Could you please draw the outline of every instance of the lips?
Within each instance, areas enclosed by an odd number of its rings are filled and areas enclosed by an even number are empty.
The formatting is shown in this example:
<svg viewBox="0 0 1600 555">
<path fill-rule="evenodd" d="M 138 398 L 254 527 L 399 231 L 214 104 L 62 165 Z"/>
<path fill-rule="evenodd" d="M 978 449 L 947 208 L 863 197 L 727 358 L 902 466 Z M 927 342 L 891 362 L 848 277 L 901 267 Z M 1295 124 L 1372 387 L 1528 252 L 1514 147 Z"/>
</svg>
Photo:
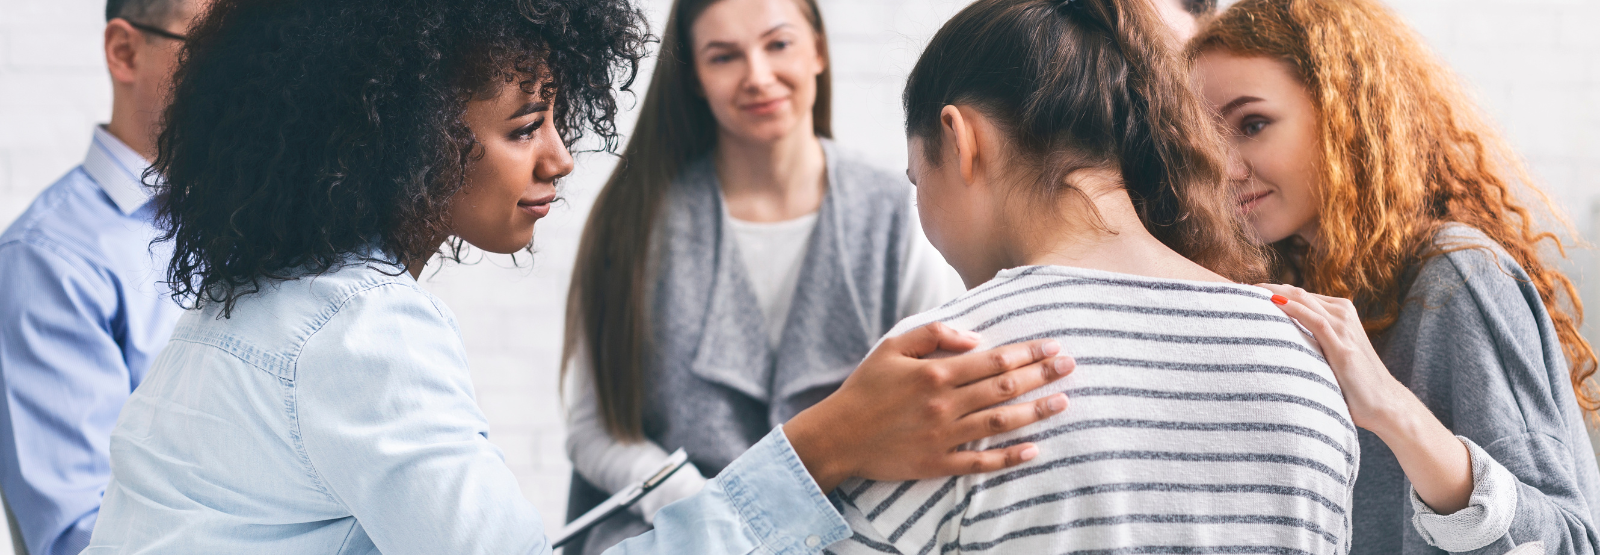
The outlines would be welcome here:
<svg viewBox="0 0 1600 555">
<path fill-rule="evenodd" d="M 758 102 L 742 105 L 739 109 L 757 115 L 767 115 L 776 112 L 788 98 L 778 98 L 773 100 Z"/>
<path fill-rule="evenodd" d="M 540 219 L 549 213 L 551 205 L 556 200 L 557 196 L 553 193 L 534 199 L 527 199 L 519 200 L 518 205 L 518 209 L 528 213 Z"/>
<path fill-rule="evenodd" d="M 1261 203 L 1266 197 L 1270 196 L 1271 191 L 1267 190 L 1244 193 L 1239 195 L 1238 200 L 1240 209 L 1242 213 L 1249 213 Z"/>
</svg>

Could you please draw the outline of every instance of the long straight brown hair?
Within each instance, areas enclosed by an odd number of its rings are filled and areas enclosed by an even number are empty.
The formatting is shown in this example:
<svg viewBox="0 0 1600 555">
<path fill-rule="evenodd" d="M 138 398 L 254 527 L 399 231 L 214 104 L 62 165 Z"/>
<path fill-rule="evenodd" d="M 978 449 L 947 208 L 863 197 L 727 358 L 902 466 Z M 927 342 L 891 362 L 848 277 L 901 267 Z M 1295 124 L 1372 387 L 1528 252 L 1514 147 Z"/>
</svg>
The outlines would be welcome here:
<svg viewBox="0 0 1600 555">
<path fill-rule="evenodd" d="M 695 71 L 690 29 L 699 16 L 718 0 L 674 0 L 662 40 L 661 51 L 633 134 L 614 172 L 597 198 L 582 236 L 569 292 L 563 358 L 563 379 L 580 353 L 590 361 L 600 412 L 608 432 L 620 439 L 642 439 L 645 368 L 650 357 L 649 264 L 652 234 L 665 193 L 686 164 L 709 153 L 715 147 L 718 124 L 700 90 Z M 795 0 L 815 32 L 817 47 L 826 64 L 817 78 L 817 92 L 813 111 L 813 132 L 820 137 L 831 137 L 831 69 L 823 20 L 815 0 Z"/>
</svg>

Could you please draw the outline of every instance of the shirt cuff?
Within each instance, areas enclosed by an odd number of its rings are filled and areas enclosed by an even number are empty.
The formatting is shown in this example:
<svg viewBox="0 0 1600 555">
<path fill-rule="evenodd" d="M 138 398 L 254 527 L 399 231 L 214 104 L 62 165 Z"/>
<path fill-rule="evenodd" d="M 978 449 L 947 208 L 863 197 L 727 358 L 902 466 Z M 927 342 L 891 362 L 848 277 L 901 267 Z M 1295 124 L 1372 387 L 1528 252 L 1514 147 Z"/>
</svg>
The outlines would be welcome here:
<svg viewBox="0 0 1600 555">
<path fill-rule="evenodd" d="M 722 487 L 750 531 L 775 555 L 815 555 L 830 545 L 849 537 L 850 529 L 843 517 L 824 495 L 802 463 L 779 426 L 737 459 L 714 479 Z"/>
<path fill-rule="evenodd" d="M 701 491 L 708 481 L 693 463 L 687 463 L 653 491 L 641 498 L 631 509 L 647 523 L 653 524 L 655 515 L 660 509 L 677 501 L 691 497 Z"/>
<path fill-rule="evenodd" d="M 1413 487 L 1408 490 L 1415 513 L 1412 521 L 1420 536 L 1432 546 L 1451 552 L 1466 552 L 1476 550 L 1489 545 L 1507 534 L 1514 518 L 1518 501 L 1517 478 L 1472 441 L 1462 436 L 1456 436 L 1468 448 L 1473 478 L 1473 490 L 1467 507 L 1450 515 L 1440 515 L 1423 502 Z"/>
</svg>

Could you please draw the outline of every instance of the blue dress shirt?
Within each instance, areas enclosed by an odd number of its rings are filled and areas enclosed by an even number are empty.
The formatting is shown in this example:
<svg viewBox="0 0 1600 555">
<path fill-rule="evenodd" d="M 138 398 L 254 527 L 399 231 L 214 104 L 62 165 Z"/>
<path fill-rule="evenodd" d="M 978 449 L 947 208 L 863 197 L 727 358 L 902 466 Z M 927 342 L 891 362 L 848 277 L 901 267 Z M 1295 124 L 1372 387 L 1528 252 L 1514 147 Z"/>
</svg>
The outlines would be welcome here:
<svg viewBox="0 0 1600 555">
<path fill-rule="evenodd" d="M 488 422 L 477 406 L 464 347 L 453 313 L 397 265 L 356 261 L 317 277 L 265 284 L 260 292 L 240 298 L 227 319 L 215 303 L 183 315 L 170 342 L 127 403 L 111 436 L 112 476 L 88 553 L 550 554 L 542 522 L 489 438 Z M 843 519 L 811 479 L 779 428 L 721 474 L 698 495 L 664 508 L 655 519 L 655 531 L 616 546 L 615 554 L 749 554 L 813 555 L 851 534 Z"/>
<path fill-rule="evenodd" d="M 110 473 L 109 436 L 123 403 L 140 383 L 151 361 L 166 343 L 181 310 L 159 285 L 171 251 L 158 244 L 153 253 L 150 242 L 156 237 L 148 191 L 139 180 L 146 160 L 99 126 L 83 164 L 46 189 L 0 238 L 0 369 L 0 487 L 19 524 L 25 544 L 32 555 L 76 555 L 88 542 Z"/>
</svg>

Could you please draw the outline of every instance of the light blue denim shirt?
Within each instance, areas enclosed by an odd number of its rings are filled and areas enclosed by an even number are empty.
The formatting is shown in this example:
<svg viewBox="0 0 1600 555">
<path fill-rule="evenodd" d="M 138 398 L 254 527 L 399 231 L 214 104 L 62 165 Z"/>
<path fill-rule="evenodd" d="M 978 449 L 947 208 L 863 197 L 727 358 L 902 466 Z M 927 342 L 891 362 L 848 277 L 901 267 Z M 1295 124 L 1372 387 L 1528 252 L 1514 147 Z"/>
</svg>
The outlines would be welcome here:
<svg viewBox="0 0 1600 555">
<path fill-rule="evenodd" d="M 74 555 L 87 546 L 110 473 L 109 437 L 121 407 L 167 340 L 182 310 L 160 285 L 171 249 L 165 244 L 150 245 L 159 232 L 152 224 L 154 207 L 140 177 L 148 162 L 104 129 L 96 126 L 84 162 L 41 193 L 0 237 L 0 487 L 17 520 L 23 541 L 32 555 Z"/>
<path fill-rule="evenodd" d="M 394 265 L 355 263 L 324 275 L 266 285 L 260 293 L 241 298 L 228 319 L 217 304 L 183 315 L 170 342 L 126 405 L 111 436 L 112 477 L 88 553 L 551 553 L 540 519 L 488 437 L 487 421 L 475 402 L 462 340 L 451 311 Z M 615 553 L 745 554 L 813 554 L 850 535 L 849 528 L 809 476 L 778 427 L 696 496 L 662 510 L 652 532 L 617 546 Z"/>
</svg>

